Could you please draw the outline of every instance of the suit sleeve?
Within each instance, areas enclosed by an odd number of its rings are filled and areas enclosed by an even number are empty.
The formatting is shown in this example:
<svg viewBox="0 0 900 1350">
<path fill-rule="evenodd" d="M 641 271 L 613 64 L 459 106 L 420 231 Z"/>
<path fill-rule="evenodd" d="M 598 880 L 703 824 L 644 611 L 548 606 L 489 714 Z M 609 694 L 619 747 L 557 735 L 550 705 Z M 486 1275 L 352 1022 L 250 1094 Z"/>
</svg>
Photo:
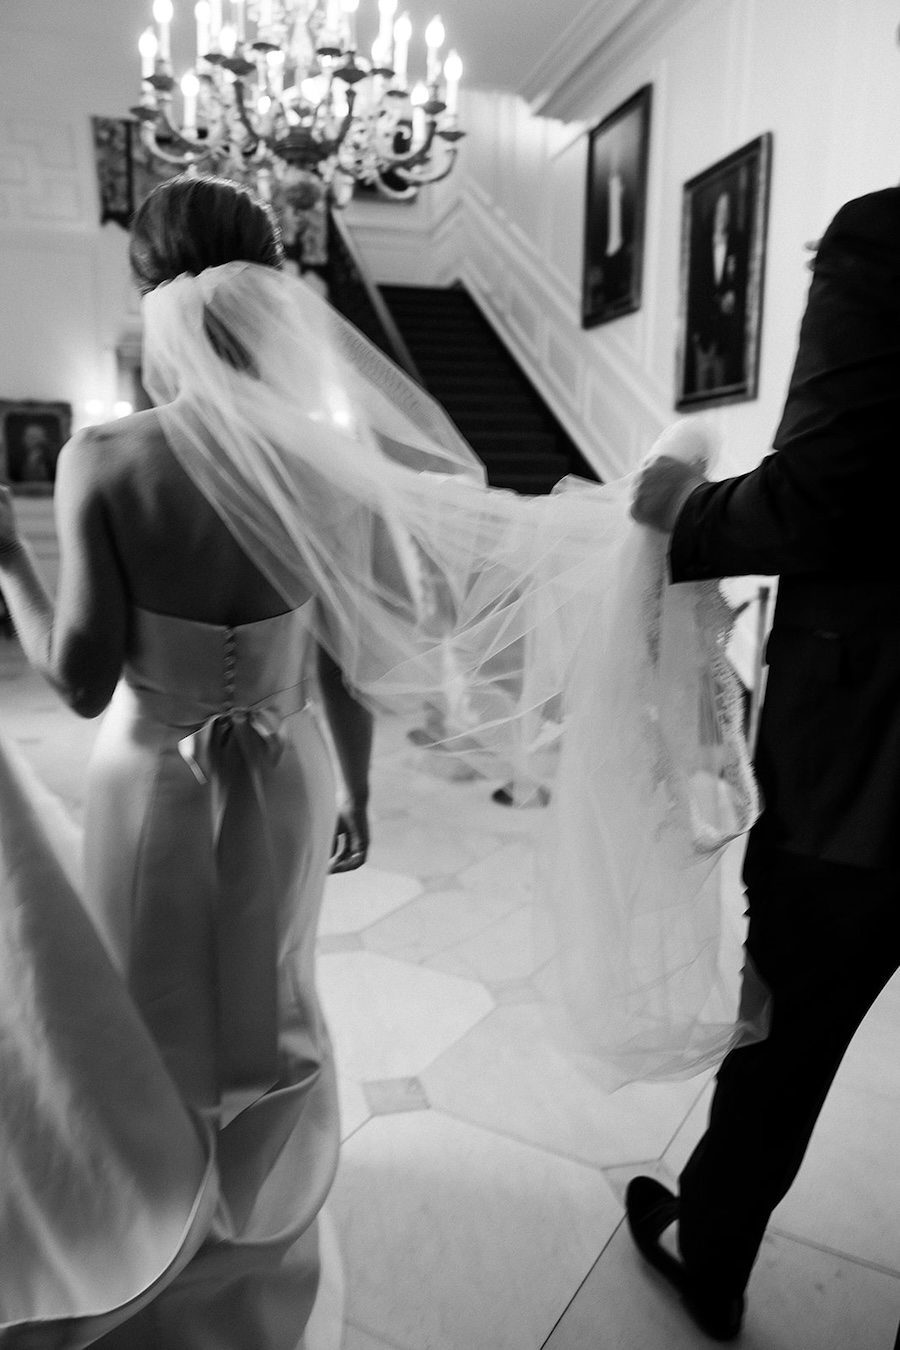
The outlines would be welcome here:
<svg viewBox="0 0 900 1350">
<path fill-rule="evenodd" d="M 900 551 L 897 547 L 900 487 L 900 189 L 891 189 L 843 206 L 827 230 L 818 251 L 786 405 L 771 454 L 751 473 L 696 488 L 682 508 L 671 540 L 670 565 L 673 582 L 749 574 L 780 575 L 870 575 L 874 569 L 900 572 Z"/>
</svg>

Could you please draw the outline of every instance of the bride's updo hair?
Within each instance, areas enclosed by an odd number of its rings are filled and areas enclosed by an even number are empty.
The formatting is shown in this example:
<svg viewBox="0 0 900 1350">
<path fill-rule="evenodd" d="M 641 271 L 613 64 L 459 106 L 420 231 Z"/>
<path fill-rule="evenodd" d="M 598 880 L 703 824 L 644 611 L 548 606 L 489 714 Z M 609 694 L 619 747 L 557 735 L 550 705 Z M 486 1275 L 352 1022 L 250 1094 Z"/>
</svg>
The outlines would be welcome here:
<svg viewBox="0 0 900 1350">
<path fill-rule="evenodd" d="M 135 279 L 142 295 L 186 272 L 195 276 L 209 268 L 240 260 L 280 269 L 284 261 L 280 229 L 270 208 L 241 185 L 223 178 L 178 176 L 157 186 L 142 203 L 132 223 L 130 261 Z"/>
</svg>

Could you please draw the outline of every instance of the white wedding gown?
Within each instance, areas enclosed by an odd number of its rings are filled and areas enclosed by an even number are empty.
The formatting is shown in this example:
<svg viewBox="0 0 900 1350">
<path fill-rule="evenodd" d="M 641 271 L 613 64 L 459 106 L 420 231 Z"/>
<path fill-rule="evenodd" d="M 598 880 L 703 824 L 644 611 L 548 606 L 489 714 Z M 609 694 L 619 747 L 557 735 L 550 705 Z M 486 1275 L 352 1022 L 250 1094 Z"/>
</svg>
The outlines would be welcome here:
<svg viewBox="0 0 900 1350">
<path fill-rule="evenodd" d="M 0 1233 L 0 1346 L 76 1347 L 94 1343 L 131 1350 L 337 1350 L 341 1339 L 340 1274 L 331 1269 L 312 1321 L 320 1270 L 317 1217 L 333 1178 L 339 1144 L 332 1053 L 313 985 L 314 940 L 334 826 L 335 790 L 328 750 L 302 673 L 308 606 L 258 623 L 225 628 L 135 610 L 129 660 L 96 744 L 88 774 L 83 889 L 76 832 L 61 807 L 20 760 L 0 743 Z"/>
</svg>

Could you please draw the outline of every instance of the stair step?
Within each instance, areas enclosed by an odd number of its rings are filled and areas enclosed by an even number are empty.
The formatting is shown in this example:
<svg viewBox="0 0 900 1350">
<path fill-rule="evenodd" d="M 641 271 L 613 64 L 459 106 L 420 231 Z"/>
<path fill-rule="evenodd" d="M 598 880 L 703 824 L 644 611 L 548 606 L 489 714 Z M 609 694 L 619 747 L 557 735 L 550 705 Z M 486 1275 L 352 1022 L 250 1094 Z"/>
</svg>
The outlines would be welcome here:
<svg viewBox="0 0 900 1350">
<path fill-rule="evenodd" d="M 460 309 L 480 315 L 480 312 L 468 292 L 461 289 L 447 288 L 424 288 L 385 284 L 379 288 L 386 301 L 393 307 L 419 308 L 432 310 L 441 309 Z"/>
<path fill-rule="evenodd" d="M 567 475 L 571 471 L 568 463 L 564 458 L 543 454 L 537 454 L 532 458 L 526 455 L 499 457 L 493 456 L 488 452 L 476 451 L 492 481 L 495 477 L 514 478 L 537 476 L 555 481 Z"/>
<path fill-rule="evenodd" d="M 382 287 L 382 296 L 394 314 L 401 313 L 408 318 L 436 316 L 443 318 L 464 318 L 473 325 L 481 325 L 493 331 L 482 313 L 468 297 L 441 291 L 435 298 L 415 296 L 396 296 Z"/>
<path fill-rule="evenodd" d="M 495 477 L 488 475 L 489 486 L 513 491 L 522 495 L 536 496 L 550 493 L 563 475 L 552 477 L 537 475 L 522 475 L 499 476 Z"/>
<path fill-rule="evenodd" d="M 567 458 L 552 448 L 544 447 L 535 447 L 532 442 L 522 441 L 519 445 L 503 449 L 486 446 L 473 446 L 481 458 L 499 468 L 512 470 L 518 466 L 525 469 L 532 465 L 540 465 L 541 472 L 553 472 L 561 465 L 566 467 L 568 463 Z"/>
<path fill-rule="evenodd" d="M 557 453 L 558 439 L 552 432 L 545 431 L 525 434 L 512 430 L 500 430 L 485 429 L 471 431 L 468 436 L 473 445 L 480 452 L 529 454 L 544 453 L 552 454 Z"/>
<path fill-rule="evenodd" d="M 507 431 L 519 434 L 535 433 L 540 434 L 550 430 L 545 417 L 538 412 L 494 407 L 471 410 L 455 408 L 452 415 L 457 426 L 467 434 L 471 431 Z"/>
<path fill-rule="evenodd" d="M 399 305 L 388 301 L 388 307 L 401 326 L 412 331 L 460 331 L 463 327 L 470 331 L 488 336 L 494 336 L 494 331 L 481 316 L 474 316 L 463 307 L 443 307 L 431 308 L 420 306 Z"/>
<path fill-rule="evenodd" d="M 454 376 L 484 374 L 509 379 L 517 384 L 521 382 L 521 373 L 509 358 L 495 352 L 473 350 L 470 345 L 455 352 L 423 349 L 415 344 L 408 344 L 418 364 L 423 368 L 439 374 L 451 368 Z"/>
<path fill-rule="evenodd" d="M 522 388 L 512 384 L 506 379 L 506 373 L 485 372 L 483 367 L 469 371 L 464 371 L 454 368 L 431 372 L 422 371 L 423 378 L 427 376 L 428 387 L 439 397 L 445 393 L 448 397 L 472 395 L 492 395 L 495 405 L 502 402 L 505 407 L 506 397 Z"/>
<path fill-rule="evenodd" d="M 423 329 L 419 331 L 409 324 L 403 324 L 403 332 L 407 345 L 423 355 L 454 358 L 460 356 L 483 353 L 502 357 L 509 362 L 509 357 L 504 353 L 498 352 L 496 341 L 492 341 L 488 336 L 473 333 L 463 328 L 445 330 L 437 333 Z"/>
<path fill-rule="evenodd" d="M 532 393 L 524 389 L 504 390 L 501 403 L 494 385 L 484 389 L 474 389 L 467 387 L 444 390 L 447 396 L 445 405 L 449 411 L 451 404 L 455 414 L 476 416 L 480 413 L 494 413 L 500 408 L 506 413 L 533 414 L 546 418 L 546 411 Z M 441 383 L 436 381 L 429 385 L 430 391 L 436 396 Z"/>
</svg>

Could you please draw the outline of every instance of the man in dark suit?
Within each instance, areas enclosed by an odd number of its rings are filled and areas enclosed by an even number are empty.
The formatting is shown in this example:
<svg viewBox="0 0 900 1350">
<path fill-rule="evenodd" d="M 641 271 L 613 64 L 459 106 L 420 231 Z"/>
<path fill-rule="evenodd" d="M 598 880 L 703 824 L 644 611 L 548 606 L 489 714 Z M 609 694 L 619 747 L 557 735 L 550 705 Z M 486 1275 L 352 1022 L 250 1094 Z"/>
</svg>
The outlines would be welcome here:
<svg viewBox="0 0 900 1350">
<path fill-rule="evenodd" d="M 681 1174 L 678 1198 L 648 1177 L 632 1181 L 626 1201 L 631 1231 L 641 1251 L 677 1288 L 694 1319 L 716 1339 L 731 1339 L 741 1328 L 745 1288 L 771 1213 L 795 1178 L 832 1079 L 856 1028 L 900 963 L 900 556 L 897 525 L 900 496 L 900 187 L 852 200 L 837 213 L 819 245 L 786 406 L 771 454 L 750 474 L 710 483 L 695 469 L 671 459 L 658 459 L 639 478 L 632 512 L 639 521 L 671 533 L 670 568 L 673 582 L 746 574 L 780 575 L 779 594 L 767 648 L 768 678 L 755 761 L 765 807 L 749 838 L 744 872 L 750 914 L 746 953 L 772 992 L 769 1038 L 731 1051 L 720 1068 L 706 1133 Z"/>
</svg>

